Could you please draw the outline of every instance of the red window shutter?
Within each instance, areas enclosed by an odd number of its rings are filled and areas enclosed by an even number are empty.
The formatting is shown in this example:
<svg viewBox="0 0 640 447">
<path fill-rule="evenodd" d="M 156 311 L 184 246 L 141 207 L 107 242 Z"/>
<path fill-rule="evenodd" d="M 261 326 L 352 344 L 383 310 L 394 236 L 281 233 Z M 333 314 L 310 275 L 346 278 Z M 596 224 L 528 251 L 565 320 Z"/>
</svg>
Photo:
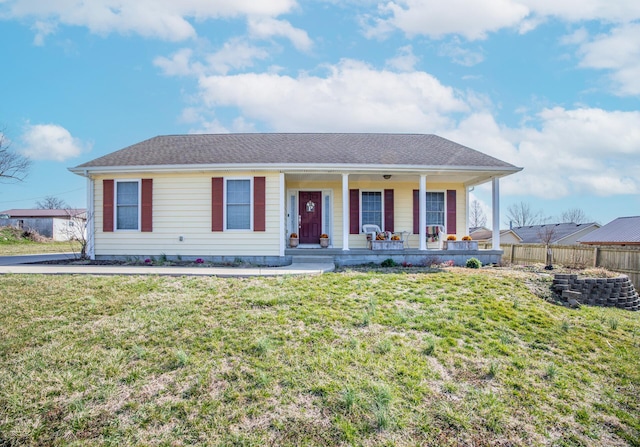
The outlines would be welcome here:
<svg viewBox="0 0 640 447">
<path fill-rule="evenodd" d="M 141 200 L 141 232 L 152 232 L 153 228 L 152 220 L 153 218 L 153 179 L 142 179 Z"/>
<path fill-rule="evenodd" d="M 224 227 L 223 215 L 224 199 L 224 179 L 221 177 L 212 178 L 212 231 L 223 231 Z"/>
<path fill-rule="evenodd" d="M 446 210 L 447 226 L 446 230 L 447 234 L 456 234 L 456 190 L 447 190 L 446 195 Z"/>
<path fill-rule="evenodd" d="M 350 201 L 350 234 L 360 234 L 359 203 L 359 189 L 349 189 Z"/>
<path fill-rule="evenodd" d="M 385 231 L 394 232 L 394 189 L 384 189 L 384 227 Z"/>
<path fill-rule="evenodd" d="M 103 184 L 103 232 L 114 232 L 114 179 L 104 179 Z"/>
<path fill-rule="evenodd" d="M 254 231 L 266 231 L 266 201 L 265 194 L 265 177 L 254 177 Z"/>
<path fill-rule="evenodd" d="M 419 224 L 420 224 L 419 216 L 420 210 L 419 212 L 420 207 L 419 200 L 419 190 L 413 190 L 413 234 L 419 234 L 420 232 Z"/>
</svg>

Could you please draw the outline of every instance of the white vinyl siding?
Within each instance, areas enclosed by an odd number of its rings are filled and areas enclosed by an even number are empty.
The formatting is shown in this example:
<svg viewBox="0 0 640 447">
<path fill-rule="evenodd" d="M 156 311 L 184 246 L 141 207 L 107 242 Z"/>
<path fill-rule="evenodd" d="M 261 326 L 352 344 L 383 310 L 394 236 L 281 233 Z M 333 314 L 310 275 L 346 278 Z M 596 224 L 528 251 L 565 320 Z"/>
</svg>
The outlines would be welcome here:
<svg viewBox="0 0 640 447">
<path fill-rule="evenodd" d="M 157 174 L 147 176 L 153 179 L 153 232 L 144 233 L 135 231 L 102 232 L 102 207 L 103 179 L 114 177 L 105 175 L 96 178 L 94 182 L 95 224 L 95 256 L 128 256 L 135 257 L 168 255 L 185 257 L 230 256 L 232 260 L 236 256 L 280 256 L 279 236 L 280 222 L 283 214 L 279 206 L 280 189 L 278 172 L 255 173 L 251 172 L 240 172 L 228 177 L 230 179 L 251 179 L 255 174 L 266 177 L 265 191 L 266 207 L 265 225 L 266 231 L 257 232 L 246 230 L 235 230 L 216 232 L 211 232 L 212 200 L 211 178 L 224 175 L 207 172 L 203 173 Z M 137 175 L 121 176 L 116 180 L 137 181 Z"/>
<path fill-rule="evenodd" d="M 115 181 L 116 188 L 115 195 L 115 212 L 116 230 L 139 230 L 140 210 L 140 181 Z"/>
</svg>

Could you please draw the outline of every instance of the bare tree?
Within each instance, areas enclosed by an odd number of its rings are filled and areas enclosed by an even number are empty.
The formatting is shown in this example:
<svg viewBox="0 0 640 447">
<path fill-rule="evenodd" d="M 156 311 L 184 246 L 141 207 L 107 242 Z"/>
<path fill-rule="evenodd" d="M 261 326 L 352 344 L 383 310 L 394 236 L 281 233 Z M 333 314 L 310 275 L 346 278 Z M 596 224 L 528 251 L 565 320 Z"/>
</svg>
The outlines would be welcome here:
<svg viewBox="0 0 640 447">
<path fill-rule="evenodd" d="M 88 252 L 93 239 L 93 235 L 89 233 L 89 221 L 91 218 L 91 213 L 82 211 L 80 210 L 67 208 L 66 211 L 69 217 L 69 220 L 66 232 L 67 239 L 71 242 L 76 242 L 80 244 L 79 253 L 76 253 L 76 258 L 84 260 L 89 258 Z M 75 251 L 75 244 L 72 244 L 72 251 Z"/>
<path fill-rule="evenodd" d="M 21 155 L 9 150 L 10 144 L 9 140 L 6 138 L 4 130 L 0 130 L 0 182 L 22 181 L 27 175 L 31 165 L 31 160 Z"/>
<path fill-rule="evenodd" d="M 473 200 L 470 205 L 469 216 L 470 221 L 469 222 L 469 227 L 474 228 L 482 227 L 486 226 L 487 222 L 487 218 L 480 204 L 477 200 Z"/>
<path fill-rule="evenodd" d="M 589 222 L 590 219 L 581 208 L 573 208 L 563 212 L 560 219 L 561 223 L 573 223 L 580 224 Z"/>
<path fill-rule="evenodd" d="M 36 202 L 36 209 L 65 209 L 69 208 L 66 202 L 62 199 L 57 198 L 53 196 L 47 196 L 41 201 Z"/>
<path fill-rule="evenodd" d="M 508 223 L 518 227 L 536 225 L 540 224 L 544 219 L 542 211 L 533 211 L 528 203 L 520 202 L 519 203 L 511 205 L 507 208 L 507 215 Z"/>
<path fill-rule="evenodd" d="M 555 229 L 555 225 L 543 225 L 538 229 L 537 234 L 541 241 L 545 244 L 546 248 L 546 264 L 545 269 L 552 270 L 553 268 L 552 264 L 553 260 L 553 256 L 551 247 L 551 243 L 553 240 L 556 233 Z"/>
</svg>

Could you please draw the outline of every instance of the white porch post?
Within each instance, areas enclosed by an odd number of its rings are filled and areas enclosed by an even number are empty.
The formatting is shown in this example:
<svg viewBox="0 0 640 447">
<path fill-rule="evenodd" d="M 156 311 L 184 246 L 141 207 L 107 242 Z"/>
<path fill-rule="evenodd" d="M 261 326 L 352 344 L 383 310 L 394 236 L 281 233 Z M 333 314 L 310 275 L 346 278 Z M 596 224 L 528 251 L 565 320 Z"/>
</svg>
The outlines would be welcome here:
<svg viewBox="0 0 640 447">
<path fill-rule="evenodd" d="M 500 220 L 499 197 L 499 178 L 493 178 L 492 183 L 492 219 L 493 223 L 492 244 L 492 250 L 500 250 L 500 225 L 499 218 Z"/>
<path fill-rule="evenodd" d="M 422 250 L 427 250 L 426 231 L 426 174 L 420 174 L 419 189 L 419 238 L 420 242 L 419 249 Z"/>
<path fill-rule="evenodd" d="M 465 201 L 466 207 L 466 235 L 470 235 L 470 205 L 469 201 L 470 193 L 470 189 L 469 187 L 465 187 L 466 195 Z"/>
<path fill-rule="evenodd" d="M 281 257 L 285 255 L 286 237 L 286 223 L 287 219 L 286 214 L 286 200 L 285 179 L 285 175 L 281 172 L 279 175 L 279 179 L 280 201 L 279 205 L 281 212 L 282 217 L 280 220 L 280 255 Z"/>
<path fill-rule="evenodd" d="M 342 211 L 343 217 L 342 221 L 343 243 L 342 243 L 344 252 L 349 250 L 349 185 L 348 178 L 349 174 L 342 174 Z"/>
<path fill-rule="evenodd" d="M 94 186 L 92 178 L 86 173 L 87 179 L 87 216 L 86 214 L 87 223 L 85 227 L 86 235 L 85 234 L 86 242 L 86 254 L 91 260 L 95 260 L 95 250 L 94 243 L 95 239 L 94 235 L 95 231 L 95 221 L 94 198 Z"/>
</svg>

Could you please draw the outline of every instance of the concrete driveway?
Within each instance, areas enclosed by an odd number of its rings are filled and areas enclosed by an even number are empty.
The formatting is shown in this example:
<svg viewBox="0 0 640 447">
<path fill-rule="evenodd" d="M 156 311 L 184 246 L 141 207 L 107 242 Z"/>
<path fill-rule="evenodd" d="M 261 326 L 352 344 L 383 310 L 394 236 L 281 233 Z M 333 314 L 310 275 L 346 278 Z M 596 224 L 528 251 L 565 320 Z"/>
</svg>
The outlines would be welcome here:
<svg viewBox="0 0 640 447">
<path fill-rule="evenodd" d="M 0 256 L 0 266 L 16 265 L 25 264 L 35 263 L 39 263 L 51 260 L 56 260 L 73 259 L 76 255 L 73 253 L 55 253 L 53 254 L 41 254 L 27 255 L 5 256 Z"/>
</svg>

